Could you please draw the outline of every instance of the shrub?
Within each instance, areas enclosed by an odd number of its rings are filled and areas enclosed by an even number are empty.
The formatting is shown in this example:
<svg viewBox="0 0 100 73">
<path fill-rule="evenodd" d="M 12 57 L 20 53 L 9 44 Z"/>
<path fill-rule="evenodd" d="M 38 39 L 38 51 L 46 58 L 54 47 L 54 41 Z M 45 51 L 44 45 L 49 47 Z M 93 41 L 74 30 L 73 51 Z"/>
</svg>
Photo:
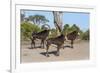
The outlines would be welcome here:
<svg viewBox="0 0 100 73">
<path fill-rule="evenodd" d="M 27 22 L 22 22 L 21 25 L 21 35 L 22 39 L 26 40 L 31 38 L 31 35 L 33 31 L 36 32 L 37 32 L 41 31 L 40 27 L 37 25 Z"/>
<path fill-rule="evenodd" d="M 90 34 L 89 36 L 89 30 L 87 30 L 87 31 L 83 33 L 82 38 L 82 40 L 89 40 L 90 38 L 89 39 Z"/>
<path fill-rule="evenodd" d="M 53 38 L 57 36 L 57 30 L 53 28 L 54 29 L 51 29 L 50 33 L 49 38 Z"/>
</svg>

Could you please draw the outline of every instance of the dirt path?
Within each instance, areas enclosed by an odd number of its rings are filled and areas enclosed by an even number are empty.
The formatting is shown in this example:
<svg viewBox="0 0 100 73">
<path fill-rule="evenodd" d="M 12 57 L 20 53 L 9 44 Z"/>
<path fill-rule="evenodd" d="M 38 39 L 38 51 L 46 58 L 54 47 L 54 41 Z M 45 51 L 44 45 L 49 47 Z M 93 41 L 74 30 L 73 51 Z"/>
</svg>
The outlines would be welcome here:
<svg viewBox="0 0 100 73">
<path fill-rule="evenodd" d="M 46 57 L 45 55 L 46 49 L 40 48 L 38 47 L 33 49 L 29 49 L 30 47 L 30 43 L 28 42 L 23 42 L 25 43 L 21 45 L 21 63 L 37 62 L 41 62 L 52 61 L 60 61 L 75 60 L 82 60 L 89 59 L 89 42 L 85 41 L 80 41 L 82 42 L 78 42 L 74 44 L 74 48 L 72 49 L 69 47 L 67 46 L 71 45 L 67 43 L 63 44 L 66 46 L 65 49 L 61 48 L 60 51 L 60 56 L 55 56 L 56 51 L 56 49 L 57 51 L 56 46 L 52 45 L 49 50 L 50 56 L 51 57 Z M 36 46 L 37 46 L 41 45 L 37 43 Z"/>
</svg>

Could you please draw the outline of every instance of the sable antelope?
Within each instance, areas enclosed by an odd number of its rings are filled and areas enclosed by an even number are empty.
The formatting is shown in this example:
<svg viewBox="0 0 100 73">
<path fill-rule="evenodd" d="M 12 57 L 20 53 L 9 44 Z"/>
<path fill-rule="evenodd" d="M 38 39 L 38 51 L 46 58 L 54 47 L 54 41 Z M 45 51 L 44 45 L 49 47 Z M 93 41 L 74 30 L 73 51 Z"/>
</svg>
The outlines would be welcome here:
<svg viewBox="0 0 100 73">
<path fill-rule="evenodd" d="M 46 40 L 47 41 L 46 48 L 47 46 L 46 52 L 46 56 L 49 57 L 48 50 L 50 45 L 52 44 L 57 45 L 57 51 L 56 55 L 59 56 L 60 51 L 59 51 L 62 46 L 63 46 L 64 42 L 66 39 L 66 38 L 62 33 L 61 35 L 55 38 L 51 38 Z"/>
<path fill-rule="evenodd" d="M 73 48 L 73 43 L 75 39 L 76 39 L 79 34 L 78 31 L 74 31 L 72 32 L 67 34 L 67 39 L 70 40 L 71 40 L 71 48 Z"/>
<path fill-rule="evenodd" d="M 35 32 L 32 33 L 31 46 L 32 49 L 33 47 L 33 43 L 35 48 L 35 41 L 36 39 L 40 39 L 41 41 L 41 45 L 42 47 L 42 44 L 44 49 L 44 45 L 45 41 L 47 38 L 49 34 L 49 30 L 44 30 L 42 31 L 37 33 Z"/>
</svg>

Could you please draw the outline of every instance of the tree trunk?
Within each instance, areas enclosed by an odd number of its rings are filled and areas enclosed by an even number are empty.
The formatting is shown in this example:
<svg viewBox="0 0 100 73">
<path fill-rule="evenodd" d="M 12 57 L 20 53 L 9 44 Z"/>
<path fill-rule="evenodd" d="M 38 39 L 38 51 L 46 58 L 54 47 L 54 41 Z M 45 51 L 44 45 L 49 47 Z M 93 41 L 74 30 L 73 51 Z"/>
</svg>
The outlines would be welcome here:
<svg viewBox="0 0 100 73">
<path fill-rule="evenodd" d="M 57 33 L 59 36 L 62 30 L 62 23 L 63 25 L 62 20 L 62 14 L 63 16 L 62 12 L 58 11 L 53 11 L 54 20 L 54 24 L 57 30 Z"/>
</svg>

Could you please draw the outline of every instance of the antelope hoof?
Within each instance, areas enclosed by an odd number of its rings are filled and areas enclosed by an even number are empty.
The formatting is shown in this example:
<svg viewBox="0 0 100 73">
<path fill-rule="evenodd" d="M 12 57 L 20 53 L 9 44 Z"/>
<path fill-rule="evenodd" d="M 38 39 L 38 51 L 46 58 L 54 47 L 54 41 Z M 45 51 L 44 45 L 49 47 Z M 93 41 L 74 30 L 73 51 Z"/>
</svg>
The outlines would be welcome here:
<svg viewBox="0 0 100 73">
<path fill-rule="evenodd" d="M 73 49 L 73 46 L 70 47 Z"/>
<path fill-rule="evenodd" d="M 57 56 L 59 56 L 58 52 L 56 55 Z"/>
<path fill-rule="evenodd" d="M 48 53 L 46 56 L 47 57 L 49 57 Z"/>
<path fill-rule="evenodd" d="M 33 49 L 33 47 L 28 48 L 31 49 Z"/>
</svg>

